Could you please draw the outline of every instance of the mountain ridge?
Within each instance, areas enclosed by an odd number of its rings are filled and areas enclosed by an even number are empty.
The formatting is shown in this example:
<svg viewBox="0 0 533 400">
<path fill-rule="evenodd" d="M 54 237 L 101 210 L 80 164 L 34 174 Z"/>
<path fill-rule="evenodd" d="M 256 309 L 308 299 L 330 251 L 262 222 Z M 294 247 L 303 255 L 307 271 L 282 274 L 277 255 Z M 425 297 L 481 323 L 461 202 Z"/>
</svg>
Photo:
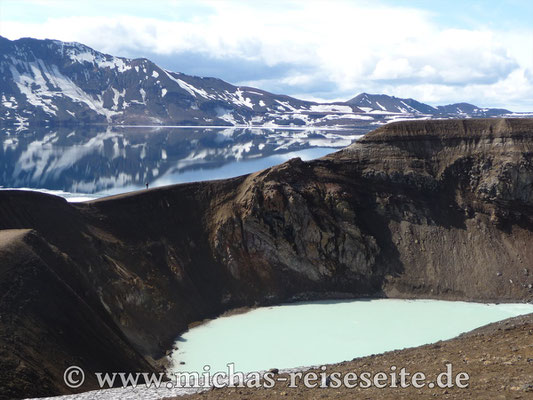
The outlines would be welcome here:
<svg viewBox="0 0 533 400">
<path fill-rule="evenodd" d="M 370 106 L 374 109 L 379 109 L 390 112 L 411 112 L 417 114 L 429 114 L 444 117 L 454 115 L 458 117 L 472 117 L 483 118 L 497 116 L 504 114 L 511 114 L 511 111 L 501 108 L 482 108 L 469 103 L 463 102 L 436 106 L 436 107 L 423 103 L 411 98 L 400 98 L 383 94 L 370 94 L 364 92 L 345 102 L 351 104 L 363 109 Z"/>
<path fill-rule="evenodd" d="M 465 103 L 434 107 L 411 99 L 403 99 L 392 96 L 362 93 L 345 102 L 320 103 L 298 99 L 287 95 L 270 93 L 261 89 L 245 86 L 236 86 L 217 78 L 193 76 L 167 70 L 144 58 L 129 59 L 99 52 L 81 43 L 44 39 L 24 38 L 12 41 L 0 36 L 0 124 L 9 124 L 24 127 L 35 124 L 46 125 L 91 124 L 137 125 L 142 124 L 152 125 L 231 126 L 291 126 L 330 127 L 379 126 L 397 119 L 490 117 L 510 114 L 509 110 L 484 108 Z"/>
</svg>

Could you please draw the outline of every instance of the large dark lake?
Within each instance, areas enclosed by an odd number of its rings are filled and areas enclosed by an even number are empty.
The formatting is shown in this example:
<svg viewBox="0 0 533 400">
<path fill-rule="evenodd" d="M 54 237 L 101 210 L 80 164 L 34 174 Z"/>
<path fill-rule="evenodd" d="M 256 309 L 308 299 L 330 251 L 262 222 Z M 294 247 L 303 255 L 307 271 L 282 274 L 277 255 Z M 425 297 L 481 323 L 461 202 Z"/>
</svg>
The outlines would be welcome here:
<svg viewBox="0 0 533 400">
<path fill-rule="evenodd" d="M 40 190 L 60 195 L 72 201 L 99 197 L 143 188 L 147 182 L 152 187 L 179 183 L 232 177 L 260 170 L 283 162 L 294 157 L 300 157 L 304 160 L 318 158 L 350 144 L 365 132 L 265 128 L 130 127 L 129 127 L 90 126 L 72 128 L 10 129 L 2 128 L 0 152 L 0 187 L 5 188 L 23 188 Z"/>
</svg>

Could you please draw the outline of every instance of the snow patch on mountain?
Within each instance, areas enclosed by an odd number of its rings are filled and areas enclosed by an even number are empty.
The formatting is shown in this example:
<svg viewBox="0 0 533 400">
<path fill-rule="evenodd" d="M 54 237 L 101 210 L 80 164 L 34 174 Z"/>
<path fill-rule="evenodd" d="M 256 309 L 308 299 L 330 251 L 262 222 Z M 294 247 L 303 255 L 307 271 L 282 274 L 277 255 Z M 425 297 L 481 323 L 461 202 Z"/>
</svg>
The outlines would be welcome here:
<svg viewBox="0 0 533 400">
<path fill-rule="evenodd" d="M 233 103 L 237 105 L 240 105 L 245 106 L 251 109 L 253 109 L 253 104 L 250 99 L 250 98 L 247 97 L 245 98 L 241 89 L 239 88 L 238 87 L 234 94 L 234 98 Z"/>
<path fill-rule="evenodd" d="M 352 113 L 353 111 L 351 107 L 350 106 L 333 104 L 321 104 L 317 105 L 312 105 L 310 108 L 311 111 L 316 112 L 322 112 L 343 113 Z"/>
</svg>

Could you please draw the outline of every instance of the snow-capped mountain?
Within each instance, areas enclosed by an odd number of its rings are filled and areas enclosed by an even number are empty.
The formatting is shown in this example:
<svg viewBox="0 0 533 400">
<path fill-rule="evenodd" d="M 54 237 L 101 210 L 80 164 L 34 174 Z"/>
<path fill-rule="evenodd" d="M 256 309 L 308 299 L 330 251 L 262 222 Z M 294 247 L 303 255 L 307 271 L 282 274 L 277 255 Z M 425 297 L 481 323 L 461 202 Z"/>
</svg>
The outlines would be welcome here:
<svg viewBox="0 0 533 400">
<path fill-rule="evenodd" d="M 413 99 L 406 99 L 380 94 L 372 94 L 362 93 L 346 102 L 346 104 L 353 105 L 368 113 L 394 113 L 428 115 L 438 117 L 489 117 L 506 115 L 512 113 L 505 109 L 483 108 L 467 103 L 458 103 L 442 106 L 434 107 L 417 101 Z"/>
<path fill-rule="evenodd" d="M 320 126 L 349 127 L 379 125 L 400 118 L 416 118 L 492 116 L 508 114 L 507 110 L 482 109 L 464 103 L 435 108 L 411 99 L 400 99 L 384 95 L 362 94 L 346 102 L 328 103 L 323 104 L 300 100 L 284 95 L 276 95 L 256 88 L 235 86 L 216 78 L 204 78 L 168 71 L 145 59 L 130 59 L 104 54 L 82 44 L 26 38 L 13 41 L 0 37 L 0 123 L 21 126 L 32 124 L 46 125 L 91 123 L 114 124 L 193 125 Z"/>
<path fill-rule="evenodd" d="M 52 40 L 39 40 L 26 38 L 14 41 L 0 38 L 0 113 L 2 120 L 23 123 L 38 121 L 57 123 L 167 124 L 194 125 L 258 125 L 271 124 L 278 125 L 320 123 L 320 117 L 326 114 L 361 112 L 356 107 L 345 105 L 320 105 L 281 95 L 274 95 L 259 89 L 235 86 L 215 78 L 204 78 L 171 72 L 161 68 L 147 59 L 128 59 L 104 54 L 78 43 L 68 43 Z"/>
<path fill-rule="evenodd" d="M 432 115 L 437 112 L 437 109 L 433 107 L 412 99 L 402 99 L 391 96 L 380 94 L 372 94 L 362 93 L 346 102 L 348 104 L 356 106 L 367 113 L 384 113 L 382 112 L 397 114 L 397 113 L 406 114 L 425 114 Z"/>
</svg>

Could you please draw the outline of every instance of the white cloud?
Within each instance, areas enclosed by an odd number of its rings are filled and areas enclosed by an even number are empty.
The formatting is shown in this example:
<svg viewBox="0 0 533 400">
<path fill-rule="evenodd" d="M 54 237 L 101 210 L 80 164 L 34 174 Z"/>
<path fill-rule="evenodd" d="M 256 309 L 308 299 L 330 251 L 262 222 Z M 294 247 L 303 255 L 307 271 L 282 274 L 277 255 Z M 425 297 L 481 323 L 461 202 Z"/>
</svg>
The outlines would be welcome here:
<svg viewBox="0 0 533 400">
<path fill-rule="evenodd" d="M 404 58 L 397 58 L 393 59 L 389 57 L 385 57 L 377 62 L 376 66 L 371 76 L 372 79 L 386 79 L 386 80 L 402 78 L 407 78 L 413 75 L 413 69 L 410 64 L 408 59 Z M 426 65 L 424 68 L 428 67 L 433 68 Z"/>
<path fill-rule="evenodd" d="M 443 28 L 435 23 L 432 14 L 415 8 L 385 7 L 369 2 L 308 2 L 273 3 L 209 1 L 204 3 L 212 12 L 181 20 L 173 20 L 139 16 L 85 17 L 53 18 L 41 23 L 2 21 L 0 34 L 12 38 L 27 36 L 82 42 L 99 50 L 118 55 L 129 54 L 143 55 L 152 53 L 178 56 L 183 52 L 204 54 L 217 59 L 233 59 L 258 62 L 268 66 L 289 65 L 288 71 L 277 79 L 253 80 L 266 85 L 265 89 L 286 87 L 290 94 L 303 93 L 319 79 L 330 85 L 329 93 L 322 87 L 320 96 L 335 98 L 351 93 L 348 98 L 360 91 L 388 92 L 398 96 L 407 96 L 434 103 L 468 100 L 484 105 L 514 106 L 533 109 L 531 98 L 533 59 L 533 31 L 502 32 L 484 27 L 470 30 Z M 309 97 L 318 95 L 308 90 Z M 170 11 L 173 3 L 167 3 Z"/>
</svg>

